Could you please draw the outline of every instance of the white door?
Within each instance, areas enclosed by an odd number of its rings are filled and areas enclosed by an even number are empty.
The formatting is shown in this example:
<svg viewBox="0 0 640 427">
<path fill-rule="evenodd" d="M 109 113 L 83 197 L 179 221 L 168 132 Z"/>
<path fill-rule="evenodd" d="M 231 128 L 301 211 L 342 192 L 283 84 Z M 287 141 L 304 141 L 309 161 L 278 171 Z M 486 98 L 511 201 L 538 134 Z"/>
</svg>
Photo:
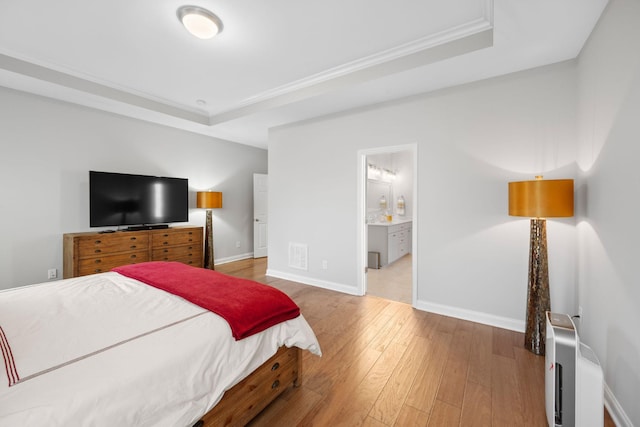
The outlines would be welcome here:
<svg viewBox="0 0 640 427">
<path fill-rule="evenodd" d="M 268 219 L 267 212 L 268 179 L 268 175 L 264 174 L 253 174 L 254 212 L 254 231 L 253 235 L 254 239 L 254 258 L 267 257 L 267 227 Z"/>
</svg>

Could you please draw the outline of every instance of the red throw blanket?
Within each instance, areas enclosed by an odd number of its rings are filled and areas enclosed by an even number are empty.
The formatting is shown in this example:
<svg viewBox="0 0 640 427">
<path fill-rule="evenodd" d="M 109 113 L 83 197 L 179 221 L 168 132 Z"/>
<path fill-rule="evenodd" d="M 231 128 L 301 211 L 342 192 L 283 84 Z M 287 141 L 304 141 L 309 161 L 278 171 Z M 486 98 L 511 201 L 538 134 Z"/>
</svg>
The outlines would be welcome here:
<svg viewBox="0 0 640 427">
<path fill-rule="evenodd" d="M 234 337 L 238 341 L 284 321 L 295 318 L 300 314 L 299 308 L 286 294 L 275 288 L 253 281 L 230 276 L 211 270 L 189 266 L 178 262 L 148 262 L 117 267 L 112 270 L 123 275 L 176 295 L 219 315 L 229 323 Z"/>
</svg>

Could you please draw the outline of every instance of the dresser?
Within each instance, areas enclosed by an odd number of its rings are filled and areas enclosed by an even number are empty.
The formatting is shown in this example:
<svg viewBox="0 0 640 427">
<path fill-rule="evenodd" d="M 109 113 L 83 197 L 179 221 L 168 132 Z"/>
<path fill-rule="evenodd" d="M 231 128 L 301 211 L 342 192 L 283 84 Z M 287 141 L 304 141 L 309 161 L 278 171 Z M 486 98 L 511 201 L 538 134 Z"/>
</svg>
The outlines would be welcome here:
<svg viewBox="0 0 640 427">
<path fill-rule="evenodd" d="M 121 231 L 110 233 L 87 232 L 63 234 L 63 277 L 68 278 L 104 272 L 121 265 L 152 261 L 176 261 L 199 267 L 203 267 L 203 227 L 179 226 L 165 229 L 133 231 Z"/>
</svg>

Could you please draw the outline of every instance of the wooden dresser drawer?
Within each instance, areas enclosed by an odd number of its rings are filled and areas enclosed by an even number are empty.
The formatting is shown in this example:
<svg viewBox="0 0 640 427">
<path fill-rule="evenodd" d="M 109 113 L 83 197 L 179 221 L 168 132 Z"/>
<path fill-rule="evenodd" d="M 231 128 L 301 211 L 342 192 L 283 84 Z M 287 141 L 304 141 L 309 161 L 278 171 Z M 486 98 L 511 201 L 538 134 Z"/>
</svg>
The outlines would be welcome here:
<svg viewBox="0 0 640 427">
<path fill-rule="evenodd" d="M 80 259 L 85 258 L 99 256 L 102 254 L 110 254 L 120 252 L 126 252 L 135 251 L 147 248 L 149 238 L 148 234 L 129 232 L 116 232 L 118 233 L 100 234 L 83 237 L 78 240 L 78 255 Z"/>
<path fill-rule="evenodd" d="M 202 248 L 200 244 L 190 244 L 192 245 L 161 247 L 152 249 L 152 261 L 167 261 L 192 258 L 199 259 L 202 255 Z"/>
<path fill-rule="evenodd" d="M 138 251 L 112 255 L 108 255 L 81 259 L 78 264 L 78 272 L 80 276 L 91 274 L 106 272 L 115 267 L 128 264 L 132 264 L 149 261 L 148 251 L 145 249 Z"/>
<path fill-rule="evenodd" d="M 198 267 L 202 267 L 202 256 L 197 256 L 193 255 L 195 256 L 191 256 L 180 258 L 176 258 L 169 261 L 171 261 L 180 262 L 191 266 Z"/>
<path fill-rule="evenodd" d="M 168 246 L 183 245 L 192 243 L 195 244 L 201 244 L 202 240 L 202 229 L 191 229 L 178 231 L 166 232 L 152 232 L 152 242 L 151 244 L 154 249 Z"/>
</svg>

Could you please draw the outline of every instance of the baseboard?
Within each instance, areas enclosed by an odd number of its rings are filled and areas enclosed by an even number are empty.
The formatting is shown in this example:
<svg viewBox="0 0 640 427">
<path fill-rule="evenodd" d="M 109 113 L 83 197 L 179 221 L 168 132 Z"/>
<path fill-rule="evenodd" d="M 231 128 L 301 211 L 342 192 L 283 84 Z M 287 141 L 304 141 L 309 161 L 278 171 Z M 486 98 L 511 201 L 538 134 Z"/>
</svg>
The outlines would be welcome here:
<svg viewBox="0 0 640 427">
<path fill-rule="evenodd" d="M 231 256 L 232 257 L 219 258 L 215 259 L 214 264 L 215 265 L 219 265 L 246 259 L 253 258 L 253 252 L 242 254 Z"/>
<path fill-rule="evenodd" d="M 415 308 L 420 310 L 471 321 L 514 331 L 520 332 L 524 332 L 525 328 L 525 322 L 520 320 L 497 316 L 481 312 L 474 311 L 422 301 L 417 301 Z M 338 283 L 320 280 L 276 270 L 267 269 L 266 275 L 272 277 L 293 281 L 326 289 L 353 295 L 360 295 L 356 287 L 346 285 Z"/>
<path fill-rule="evenodd" d="M 633 427 L 633 424 L 629 418 L 624 411 L 622 407 L 617 400 L 608 386 L 605 381 L 604 386 L 604 402 L 608 412 L 617 427 Z"/>
<path fill-rule="evenodd" d="M 421 301 L 417 301 L 415 308 L 426 311 L 470 321 L 524 333 L 525 327 L 525 322 L 520 320 L 493 315 L 485 313 L 444 305 Z"/>
<path fill-rule="evenodd" d="M 300 283 L 335 291 L 353 295 L 359 295 L 356 287 L 345 285 L 338 283 L 320 280 L 279 271 L 270 269 L 267 269 L 266 274 L 268 276 Z"/>
</svg>

